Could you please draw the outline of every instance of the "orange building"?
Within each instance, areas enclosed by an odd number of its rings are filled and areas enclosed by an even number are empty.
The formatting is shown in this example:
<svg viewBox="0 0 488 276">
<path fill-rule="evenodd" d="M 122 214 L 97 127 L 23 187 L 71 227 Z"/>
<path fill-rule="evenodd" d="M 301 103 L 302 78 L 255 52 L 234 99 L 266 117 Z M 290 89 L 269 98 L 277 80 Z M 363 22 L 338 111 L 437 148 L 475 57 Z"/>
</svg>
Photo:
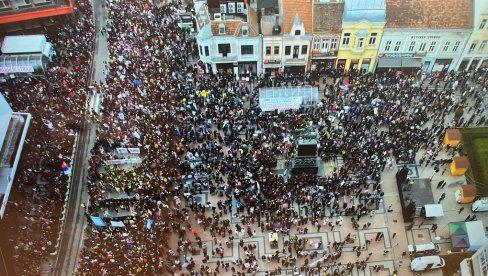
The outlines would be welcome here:
<svg viewBox="0 0 488 276">
<path fill-rule="evenodd" d="M 74 10 L 72 0 L 19 0 L 15 1 L 0 1 L 0 25 L 3 32 L 11 32 L 21 30 L 30 29 L 43 26 L 53 25 L 54 21 L 53 18 L 73 13 Z"/>
</svg>

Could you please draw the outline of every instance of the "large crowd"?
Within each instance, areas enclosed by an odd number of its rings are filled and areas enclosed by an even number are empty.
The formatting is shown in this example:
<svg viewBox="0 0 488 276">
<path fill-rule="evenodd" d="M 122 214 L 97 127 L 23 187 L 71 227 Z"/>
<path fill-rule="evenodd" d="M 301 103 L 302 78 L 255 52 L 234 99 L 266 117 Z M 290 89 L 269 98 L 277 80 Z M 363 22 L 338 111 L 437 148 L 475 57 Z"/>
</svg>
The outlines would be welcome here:
<svg viewBox="0 0 488 276">
<path fill-rule="evenodd" d="M 48 41 L 52 43 L 56 53 L 44 77 L 24 77 L 8 78 L 0 84 L 2 93 L 14 111 L 31 113 L 32 120 L 17 171 L 2 227 L 8 235 L 4 237 L 12 251 L 4 247 L 4 253 L 13 256 L 18 275 L 39 275 L 41 263 L 54 251 L 61 222 L 62 211 L 69 177 L 60 166 L 65 162 L 67 166 L 71 166 L 71 156 L 75 138 L 82 126 L 88 82 L 91 66 L 91 50 L 93 46 L 94 34 L 93 16 L 91 5 L 88 0 L 76 1 L 77 10 L 68 23 L 50 30 L 46 33 Z"/>
<path fill-rule="evenodd" d="M 345 89 L 345 76 L 338 72 L 328 76 L 322 73 L 253 76 L 251 83 L 239 80 L 233 75 L 220 72 L 202 74 L 201 64 L 187 63 L 195 45 L 189 32 L 178 27 L 177 11 L 195 12 L 192 6 L 175 1 L 158 6 L 131 0 L 115 0 L 105 3 L 109 19 L 102 31 L 108 38 L 109 61 L 106 66 L 106 84 L 94 83 L 94 88 L 104 96 L 103 108 L 94 121 L 98 127 L 95 145 L 91 151 L 87 188 L 90 198 L 85 210 L 88 225 L 82 250 L 79 255 L 78 275 L 169 275 L 173 273 L 189 275 L 217 275 L 229 271 L 236 275 L 250 275 L 259 271 L 278 276 L 285 269 L 307 272 L 328 270 L 332 275 L 350 275 L 353 268 L 364 270 L 371 255 L 361 256 L 361 246 L 353 246 L 358 262 L 341 262 L 342 246 L 358 244 L 356 235 L 350 233 L 340 241 L 326 244 L 314 243 L 299 235 L 308 233 L 310 227 L 329 232 L 347 223 L 355 229 L 371 227 L 363 217 L 372 215 L 383 197 L 381 172 L 400 162 L 433 163 L 442 148 L 442 136 L 448 127 L 485 125 L 487 115 L 484 100 L 488 86 L 486 71 L 407 74 L 395 72 L 376 74 L 351 72 Z M 19 185 L 33 185 L 39 175 L 53 183 L 57 190 L 35 211 L 33 224 L 49 234 L 34 241 L 29 232 L 23 232 L 15 239 L 18 262 L 24 264 L 40 252 L 51 252 L 53 224 L 61 201 L 67 179 L 60 171 L 60 162 L 69 160 L 74 135 L 81 127 L 89 69 L 93 34 L 92 16 L 88 1 L 80 1 L 74 24 L 65 26 L 54 40 L 60 53 L 46 80 L 31 78 L 7 81 L 5 95 L 15 110 L 31 112 L 34 119 L 26 149 L 37 158 L 24 159 L 16 179 Z M 280 112 L 263 112 L 257 104 L 260 87 L 318 85 L 316 76 L 330 80 L 321 92 L 325 95 L 316 105 Z M 300 136 L 304 131 L 317 133 L 318 155 L 325 161 L 341 158 L 344 163 L 327 176 L 276 174 L 278 158 L 283 159 L 288 172 Z M 287 236 L 282 247 L 270 254 L 258 253 L 254 245 L 244 243 L 244 238 L 268 236 L 268 232 Z M 108 161 L 120 159 L 119 148 L 139 148 L 140 163 L 128 165 L 107 165 Z M 110 220 L 124 222 L 124 227 L 96 227 L 90 216 L 101 217 L 110 225 Z M 236 245 L 243 252 L 238 259 L 224 261 L 225 252 Z M 452 114 L 462 106 L 471 116 L 452 122 Z M 24 275 L 38 274 L 38 262 L 22 267 Z M 31 212 L 33 199 L 16 202 L 25 213 Z M 204 190 L 216 202 L 201 201 Z M 419 151 L 429 152 L 420 160 L 415 160 Z M 31 164 L 30 160 L 40 160 L 40 164 Z M 266 268 L 271 261 L 276 269 Z M 384 238 L 378 233 L 376 241 Z M 205 240 L 208 232 L 212 240 Z"/>
<path fill-rule="evenodd" d="M 348 78 L 349 88 L 343 90 L 344 75 L 334 74 L 332 84 L 326 85 L 324 99 L 315 105 L 279 113 L 265 113 L 256 106 L 259 88 L 267 86 L 318 85 L 309 74 L 285 74 L 272 78 L 266 75 L 256 77 L 255 85 L 237 80 L 235 76 L 220 72 L 201 74 L 201 65 L 186 63 L 193 44 L 188 32 L 178 27 L 175 13 L 179 10 L 193 11 L 192 7 L 175 2 L 158 7 L 131 1 L 113 1 L 108 4 L 109 21 L 107 28 L 110 56 L 106 86 L 97 86 L 105 98 L 95 146 L 92 152 L 88 182 L 90 197 L 87 215 L 104 216 L 110 213 L 110 219 L 124 221 L 125 228 L 98 227 L 88 228 L 84 246 L 80 254 L 79 274 L 121 275 L 130 273 L 140 275 L 183 273 L 194 275 L 215 275 L 229 271 L 239 275 L 248 275 L 261 270 L 276 276 L 283 269 L 314 271 L 326 269 L 336 275 L 349 274 L 352 268 L 365 269 L 370 255 L 360 259 L 361 247 L 355 246 L 358 258 L 356 263 L 341 262 L 342 246 L 356 243 L 357 236 L 349 234 L 341 241 L 328 244 L 311 244 L 296 234 L 307 234 L 309 226 L 331 230 L 346 223 L 357 229 L 371 227 L 362 217 L 370 215 L 382 199 L 381 172 L 396 162 L 415 162 L 418 150 L 429 150 L 431 161 L 441 149 L 441 138 L 446 127 L 451 127 L 450 116 L 459 106 L 476 110 L 472 118 L 456 123 L 468 126 L 484 124 L 485 113 L 482 98 L 486 93 L 486 79 L 481 72 L 444 72 L 434 75 L 401 74 L 390 72 L 379 75 L 352 73 Z M 317 131 L 319 154 L 324 160 L 341 156 L 345 163 L 328 176 L 276 174 L 277 157 L 291 160 L 302 129 Z M 275 232 L 290 237 L 276 253 L 258 255 L 255 246 L 244 243 L 244 238 Z M 141 148 L 142 164 L 119 167 L 104 164 L 107 159 L 117 158 L 115 151 L 120 147 Z M 225 251 L 237 245 L 244 252 L 239 259 L 224 262 Z M 203 191 L 216 198 L 214 202 L 200 200 Z M 266 262 L 275 262 L 279 268 L 272 270 L 266 269 Z M 212 239 L 209 243 L 201 237 L 210 232 Z M 296 205 L 303 207 L 303 212 L 297 212 Z M 464 91 L 459 99 L 453 96 Z M 468 107 L 468 100 L 477 104 Z M 317 250 L 307 250 L 309 244 Z M 376 240 L 384 239 L 380 233 Z M 425 127 L 434 121 L 433 127 Z"/>
</svg>

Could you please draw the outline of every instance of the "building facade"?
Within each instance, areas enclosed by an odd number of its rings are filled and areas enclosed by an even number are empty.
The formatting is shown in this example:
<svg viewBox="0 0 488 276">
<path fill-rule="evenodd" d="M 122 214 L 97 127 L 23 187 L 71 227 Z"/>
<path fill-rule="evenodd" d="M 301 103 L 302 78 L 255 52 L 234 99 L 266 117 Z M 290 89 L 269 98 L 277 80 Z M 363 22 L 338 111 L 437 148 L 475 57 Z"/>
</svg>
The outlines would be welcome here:
<svg viewBox="0 0 488 276">
<path fill-rule="evenodd" d="M 488 67 L 488 1 L 480 0 L 474 0 L 473 5 L 473 25 L 472 32 L 456 67 L 457 70 L 466 70 L 464 69 L 475 70 L 481 68 L 487 69 Z"/>
<path fill-rule="evenodd" d="M 446 0 L 443 5 L 437 5 L 433 2 L 428 2 L 417 0 L 408 1 L 396 0 L 386 0 L 386 10 L 387 20 L 378 53 L 378 61 L 376 65 L 376 72 L 391 70 L 416 71 L 420 69 L 424 72 L 451 70 L 455 69 L 460 59 L 463 50 L 471 33 L 472 23 L 472 0 Z"/>
<path fill-rule="evenodd" d="M 199 49 L 200 59 L 205 65 L 206 72 L 222 72 L 233 73 L 238 77 L 261 73 L 261 65 L 260 52 L 261 46 L 259 37 L 256 11 L 250 7 L 247 3 L 243 2 L 212 1 L 212 2 L 199 1 L 195 3 L 195 8 L 197 15 L 196 21 L 198 35 L 196 37 Z"/>
<path fill-rule="evenodd" d="M 26 29 L 30 29 L 43 26 L 47 26 L 55 24 L 60 17 L 64 15 L 72 14 L 74 10 L 72 0 L 14 0 L 16 1 L 8 0 L 0 0 L 0 29 L 4 32 L 11 32 Z"/>
<path fill-rule="evenodd" d="M 344 0 L 335 0 L 333 1 L 318 1 L 313 4 L 313 37 L 310 61 L 310 69 L 320 71 L 334 68 L 337 58 L 339 47 L 339 43 L 341 35 L 342 23 L 342 18 L 344 10 Z"/>
<path fill-rule="evenodd" d="M 346 73 L 352 70 L 356 70 L 362 72 L 371 72 L 376 62 L 378 49 L 382 36 L 386 20 L 385 0 L 349 0 L 345 2 L 341 38 L 337 60 L 336 64 L 336 68 L 344 69 Z"/>
<path fill-rule="evenodd" d="M 270 4 L 262 9 L 263 14 L 260 23 L 263 47 L 262 51 L 263 67 L 264 72 L 268 74 L 278 74 L 284 72 L 288 72 L 305 73 L 309 68 L 310 47 L 312 39 L 312 1 L 302 0 L 295 1 L 291 0 L 283 0 L 281 1 L 268 1 Z"/>
</svg>

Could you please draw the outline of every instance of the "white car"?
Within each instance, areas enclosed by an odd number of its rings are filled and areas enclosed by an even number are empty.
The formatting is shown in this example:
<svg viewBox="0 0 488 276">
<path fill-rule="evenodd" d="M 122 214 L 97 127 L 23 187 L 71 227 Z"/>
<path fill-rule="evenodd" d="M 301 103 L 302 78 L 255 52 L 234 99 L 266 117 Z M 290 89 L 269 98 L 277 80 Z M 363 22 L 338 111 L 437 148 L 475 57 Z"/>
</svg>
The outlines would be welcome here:
<svg viewBox="0 0 488 276">
<path fill-rule="evenodd" d="M 431 269 L 441 268 L 445 266 L 445 263 L 444 259 L 438 256 L 426 256 L 424 257 L 419 257 L 412 260 L 411 265 L 411 270 L 414 271 L 421 271 Z"/>
</svg>

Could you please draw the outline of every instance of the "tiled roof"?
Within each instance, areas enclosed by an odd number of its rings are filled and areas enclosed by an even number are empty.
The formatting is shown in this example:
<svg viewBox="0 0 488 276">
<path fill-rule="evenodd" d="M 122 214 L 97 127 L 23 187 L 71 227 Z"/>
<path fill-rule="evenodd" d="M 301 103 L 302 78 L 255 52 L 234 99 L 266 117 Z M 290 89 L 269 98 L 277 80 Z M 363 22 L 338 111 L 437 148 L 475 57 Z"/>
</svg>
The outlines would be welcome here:
<svg viewBox="0 0 488 276">
<path fill-rule="evenodd" d="M 427 0 L 387 0 L 386 8 L 387 10 L 387 22 L 385 28 L 404 28 L 427 29 L 471 29 L 473 22 L 473 0 L 445 0 L 441 1 Z"/>
<path fill-rule="evenodd" d="M 327 4 L 314 4 L 313 9 L 313 33 L 320 32 L 340 32 L 342 25 L 342 19 L 344 8 L 344 3 L 331 3 Z"/>
<path fill-rule="evenodd" d="M 283 0 L 283 22 L 282 33 L 290 33 L 296 14 L 298 13 L 300 19 L 304 24 L 306 34 L 307 33 L 312 33 L 312 1 L 300 0 Z"/>
</svg>

